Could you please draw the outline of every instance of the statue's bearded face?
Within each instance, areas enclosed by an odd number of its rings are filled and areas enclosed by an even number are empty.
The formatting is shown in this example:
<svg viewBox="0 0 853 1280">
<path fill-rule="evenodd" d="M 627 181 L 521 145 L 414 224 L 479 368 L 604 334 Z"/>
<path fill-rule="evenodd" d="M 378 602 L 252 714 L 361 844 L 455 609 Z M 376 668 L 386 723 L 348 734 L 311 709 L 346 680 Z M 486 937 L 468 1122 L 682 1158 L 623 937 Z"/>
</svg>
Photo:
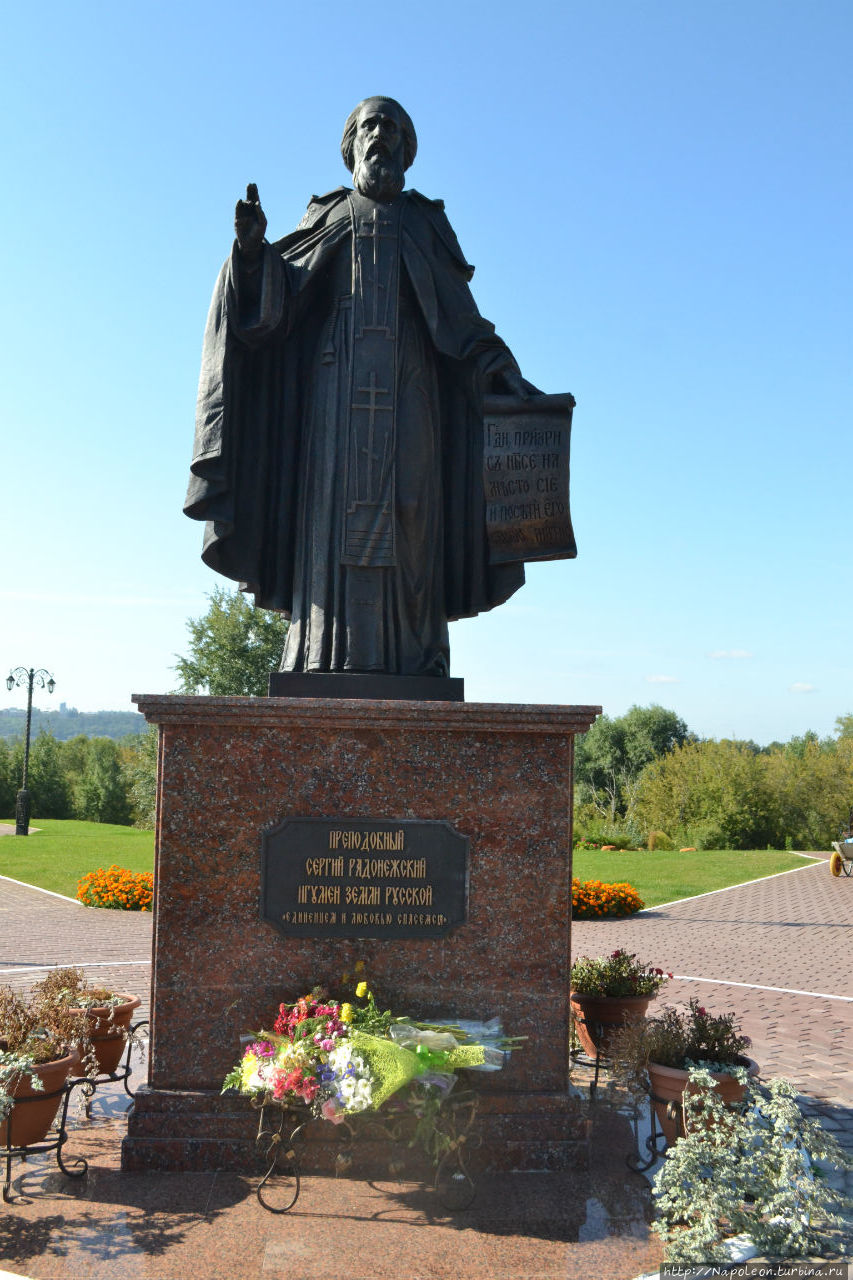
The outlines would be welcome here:
<svg viewBox="0 0 853 1280">
<path fill-rule="evenodd" d="M 374 101 L 363 105 L 359 112 L 353 144 L 353 175 L 356 188 L 364 195 L 377 200 L 391 200 L 402 190 L 404 185 L 404 138 L 400 119 L 394 104 Z"/>
</svg>

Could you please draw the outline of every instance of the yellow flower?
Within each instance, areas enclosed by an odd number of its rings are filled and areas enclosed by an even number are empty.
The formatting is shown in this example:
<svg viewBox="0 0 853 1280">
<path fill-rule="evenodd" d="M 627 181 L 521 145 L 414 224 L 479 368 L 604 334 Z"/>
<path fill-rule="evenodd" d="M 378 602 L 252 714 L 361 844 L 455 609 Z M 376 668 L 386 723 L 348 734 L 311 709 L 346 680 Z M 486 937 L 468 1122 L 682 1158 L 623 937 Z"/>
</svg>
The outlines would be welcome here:
<svg viewBox="0 0 853 1280">
<path fill-rule="evenodd" d="M 356 997 L 363 998 L 368 994 L 368 985 L 366 981 L 361 981 L 356 988 Z"/>
<path fill-rule="evenodd" d="M 345 1003 L 341 1006 L 340 1015 L 340 1019 L 345 1023 L 350 1023 L 353 1021 L 354 1013 L 353 1006 L 349 1003 Z"/>
<path fill-rule="evenodd" d="M 354 968 L 356 972 L 363 972 L 365 968 L 365 962 L 360 959 L 355 962 Z"/>
<path fill-rule="evenodd" d="M 241 1064 L 241 1087 L 246 1088 L 258 1065 L 258 1059 L 256 1055 L 248 1053 L 245 1054 Z"/>
</svg>

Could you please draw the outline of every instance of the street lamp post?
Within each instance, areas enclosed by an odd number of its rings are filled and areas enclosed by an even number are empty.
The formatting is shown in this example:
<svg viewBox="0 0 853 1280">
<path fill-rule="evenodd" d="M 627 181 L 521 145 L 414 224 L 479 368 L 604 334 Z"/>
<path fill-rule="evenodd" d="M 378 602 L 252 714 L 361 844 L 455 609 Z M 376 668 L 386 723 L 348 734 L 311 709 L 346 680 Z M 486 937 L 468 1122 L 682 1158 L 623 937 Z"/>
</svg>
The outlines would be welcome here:
<svg viewBox="0 0 853 1280">
<path fill-rule="evenodd" d="M 6 680 L 7 689 L 11 691 L 13 687 L 27 684 L 28 694 L 22 786 L 16 796 L 16 835 L 28 835 L 30 812 L 30 797 L 28 789 L 28 771 L 30 746 L 33 688 L 35 684 L 52 694 L 56 683 L 52 676 L 44 669 L 35 670 L 19 667 L 11 671 Z"/>
</svg>

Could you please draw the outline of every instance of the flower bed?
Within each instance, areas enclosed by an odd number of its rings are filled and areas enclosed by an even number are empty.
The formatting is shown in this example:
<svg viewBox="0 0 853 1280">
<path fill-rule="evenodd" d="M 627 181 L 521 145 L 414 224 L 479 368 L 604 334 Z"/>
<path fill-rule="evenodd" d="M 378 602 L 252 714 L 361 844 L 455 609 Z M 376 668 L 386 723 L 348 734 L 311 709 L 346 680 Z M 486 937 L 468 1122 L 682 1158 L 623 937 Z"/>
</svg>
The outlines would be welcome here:
<svg viewBox="0 0 853 1280">
<path fill-rule="evenodd" d="M 84 905 L 111 909 L 151 911 L 153 896 L 153 873 L 147 872 L 134 873 L 113 863 L 108 869 L 101 868 L 86 874 L 78 883 L 77 897 Z"/>
<path fill-rule="evenodd" d="M 645 904 L 634 887 L 626 882 L 610 884 L 595 880 L 581 882 L 577 877 L 572 879 L 572 918 L 577 919 L 617 918 L 633 914 L 643 909 Z"/>
</svg>

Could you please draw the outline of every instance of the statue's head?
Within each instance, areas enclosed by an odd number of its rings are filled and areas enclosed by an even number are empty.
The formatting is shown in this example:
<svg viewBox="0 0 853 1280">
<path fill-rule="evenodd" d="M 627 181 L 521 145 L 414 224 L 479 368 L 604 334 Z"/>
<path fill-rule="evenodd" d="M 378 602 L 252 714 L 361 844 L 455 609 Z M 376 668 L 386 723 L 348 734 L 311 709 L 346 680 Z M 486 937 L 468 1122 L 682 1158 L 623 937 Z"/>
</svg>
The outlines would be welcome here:
<svg viewBox="0 0 853 1280">
<path fill-rule="evenodd" d="M 360 102 L 347 119 L 341 143 L 341 152 L 347 168 L 352 172 L 356 188 L 363 194 L 379 200 L 390 200 L 403 189 L 405 170 L 413 163 L 417 148 L 417 138 L 411 119 L 397 101 L 387 97 L 370 97 Z"/>
</svg>

